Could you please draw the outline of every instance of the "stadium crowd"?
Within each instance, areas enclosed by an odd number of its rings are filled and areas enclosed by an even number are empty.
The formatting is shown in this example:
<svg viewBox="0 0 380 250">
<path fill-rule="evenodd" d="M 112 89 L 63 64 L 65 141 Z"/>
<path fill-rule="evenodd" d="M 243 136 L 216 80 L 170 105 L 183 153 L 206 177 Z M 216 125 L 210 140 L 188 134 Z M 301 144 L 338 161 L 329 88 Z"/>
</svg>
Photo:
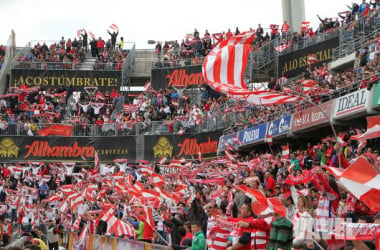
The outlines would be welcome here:
<svg viewBox="0 0 380 250">
<path fill-rule="evenodd" d="M 128 52 L 123 49 L 124 45 L 123 37 L 122 36 L 116 47 L 116 41 L 118 33 L 108 31 L 111 37 L 111 38 L 105 41 L 100 37 L 97 38 L 93 36 L 89 38 L 85 29 L 79 31 L 77 35 L 74 39 L 61 37 L 59 42 L 48 45 L 44 42 L 35 44 L 32 49 L 20 54 L 16 61 L 15 68 L 51 69 L 79 69 L 82 63 L 85 61 L 88 51 L 90 51 L 92 57 L 96 59 L 93 69 L 98 70 L 122 70 L 122 65 Z"/>
<path fill-rule="evenodd" d="M 338 185 L 328 166 L 345 168 L 362 158 L 371 166 L 378 167 L 379 152 L 368 146 L 361 150 L 355 142 L 350 140 L 348 131 L 345 135 L 347 143 L 334 143 L 334 138 L 326 138 L 314 145 L 310 143 L 304 144 L 301 148 L 288 151 L 238 153 L 206 162 L 199 158 L 186 161 L 182 159 L 174 160 L 170 163 L 139 161 L 131 164 L 125 159 L 117 159 L 111 163 L 98 165 L 94 168 L 80 168 L 74 163 L 61 163 L 23 162 L 2 164 L 0 179 L 2 184 L 0 188 L 0 217 L 3 221 L 1 233 L 4 246 L 9 243 L 11 232 L 16 232 L 33 238 L 24 244 L 35 244 L 53 249 L 63 235 L 70 232 L 79 233 L 84 227 L 91 233 L 136 239 L 162 245 L 169 245 L 175 249 L 205 249 L 206 244 L 211 249 L 326 249 L 330 246 L 362 249 L 375 249 L 374 241 L 344 240 L 334 231 L 345 218 L 355 223 L 380 223 L 380 216 L 363 202 L 352 195 L 347 186 Z M 269 200 L 273 206 L 268 210 L 254 204 L 265 205 L 262 196 Z M 229 145 L 225 146 L 232 152 L 237 151 Z M 280 198 L 281 203 L 275 203 L 276 198 Z"/>
</svg>

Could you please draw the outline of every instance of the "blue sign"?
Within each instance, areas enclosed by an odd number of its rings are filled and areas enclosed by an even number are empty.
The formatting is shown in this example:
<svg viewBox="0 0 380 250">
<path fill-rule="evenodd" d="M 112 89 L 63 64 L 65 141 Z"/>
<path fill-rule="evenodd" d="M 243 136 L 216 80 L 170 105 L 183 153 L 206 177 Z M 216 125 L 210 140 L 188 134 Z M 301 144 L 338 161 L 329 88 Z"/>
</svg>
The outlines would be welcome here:
<svg viewBox="0 0 380 250">
<path fill-rule="evenodd" d="M 281 118 L 275 120 L 268 123 L 267 132 L 266 130 L 266 135 L 272 135 L 272 137 L 275 137 L 282 134 L 287 133 L 290 131 L 291 121 L 291 117 L 292 116 L 288 115 Z"/>
<path fill-rule="evenodd" d="M 242 145 L 252 144 L 253 143 L 259 141 L 264 140 L 266 132 L 267 124 L 268 123 L 264 123 L 257 126 L 245 129 L 246 130 L 239 131 L 238 136 L 238 138 Z"/>
</svg>

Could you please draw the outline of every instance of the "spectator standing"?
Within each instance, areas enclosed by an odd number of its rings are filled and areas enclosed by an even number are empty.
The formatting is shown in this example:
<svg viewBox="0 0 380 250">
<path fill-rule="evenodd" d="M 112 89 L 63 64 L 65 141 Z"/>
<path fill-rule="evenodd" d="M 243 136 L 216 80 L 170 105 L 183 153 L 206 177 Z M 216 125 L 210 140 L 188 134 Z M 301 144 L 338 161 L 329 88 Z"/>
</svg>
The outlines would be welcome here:
<svg viewBox="0 0 380 250">
<path fill-rule="evenodd" d="M 116 33 L 115 31 L 111 33 L 107 28 L 108 35 L 109 34 L 111 37 L 112 49 L 115 50 L 116 45 L 117 37 L 119 33 L 118 29 Z"/>
</svg>

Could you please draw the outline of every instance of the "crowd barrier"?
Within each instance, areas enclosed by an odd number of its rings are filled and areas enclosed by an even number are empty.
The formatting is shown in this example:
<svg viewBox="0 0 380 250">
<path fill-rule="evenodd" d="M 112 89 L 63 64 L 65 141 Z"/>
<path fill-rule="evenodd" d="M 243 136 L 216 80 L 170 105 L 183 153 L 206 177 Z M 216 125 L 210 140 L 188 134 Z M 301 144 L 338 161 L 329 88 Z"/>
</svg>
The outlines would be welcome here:
<svg viewBox="0 0 380 250">
<path fill-rule="evenodd" d="M 168 250 L 172 249 L 171 247 L 154 244 L 144 242 L 130 239 L 126 239 L 107 236 L 93 235 L 88 235 L 85 241 L 84 248 L 88 250 L 117 250 L 121 249 L 136 250 Z M 68 246 L 68 250 L 73 250 L 78 242 L 78 237 L 70 232 L 69 237 Z"/>
</svg>

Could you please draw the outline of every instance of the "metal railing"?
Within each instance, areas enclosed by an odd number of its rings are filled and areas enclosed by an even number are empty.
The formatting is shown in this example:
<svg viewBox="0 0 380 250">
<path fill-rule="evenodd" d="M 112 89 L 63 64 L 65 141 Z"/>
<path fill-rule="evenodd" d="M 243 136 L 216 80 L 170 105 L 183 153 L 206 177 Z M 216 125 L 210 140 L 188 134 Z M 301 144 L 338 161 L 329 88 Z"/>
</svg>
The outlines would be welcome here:
<svg viewBox="0 0 380 250">
<path fill-rule="evenodd" d="M 340 29 L 340 41 L 341 39 L 340 46 L 337 48 L 333 49 L 333 61 L 343 57 L 352 54 L 356 50 L 360 48 L 369 38 L 376 36 L 376 32 L 380 29 L 380 16 L 379 11 L 373 11 L 370 16 L 364 17 L 352 22 L 351 25 L 347 26 L 346 29 Z"/>
<path fill-rule="evenodd" d="M 21 61 L 15 60 L 12 64 L 12 69 L 27 69 L 48 70 L 76 70 L 80 68 L 81 63 L 67 62 L 51 62 L 31 61 Z"/>
</svg>

